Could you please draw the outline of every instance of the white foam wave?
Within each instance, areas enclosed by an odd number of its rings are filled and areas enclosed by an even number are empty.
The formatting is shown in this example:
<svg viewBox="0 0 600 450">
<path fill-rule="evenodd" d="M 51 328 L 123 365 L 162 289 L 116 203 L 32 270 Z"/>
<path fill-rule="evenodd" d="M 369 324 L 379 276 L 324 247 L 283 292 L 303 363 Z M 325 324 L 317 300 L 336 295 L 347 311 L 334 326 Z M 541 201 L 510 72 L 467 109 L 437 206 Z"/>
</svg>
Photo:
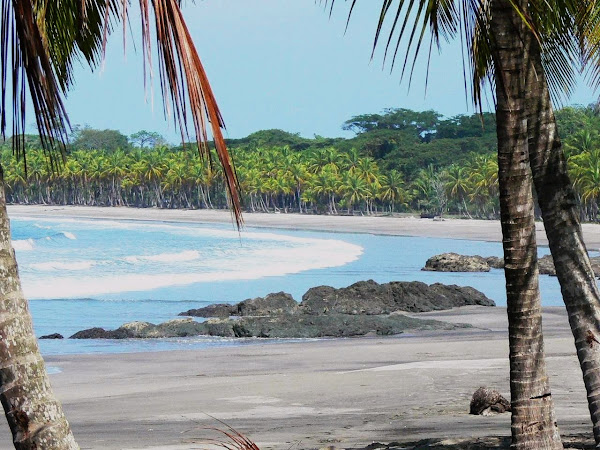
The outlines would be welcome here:
<svg viewBox="0 0 600 450">
<path fill-rule="evenodd" d="M 61 234 L 68 239 L 72 240 L 76 240 L 77 239 L 76 237 L 73 233 L 65 231 L 61 232 Z"/>
<path fill-rule="evenodd" d="M 27 297 L 32 299 L 75 298 L 98 295 L 151 290 L 161 288 L 207 282 L 249 280 L 253 280 L 270 276 L 282 276 L 312 270 L 343 265 L 358 259 L 363 251 L 361 246 L 338 240 L 308 239 L 312 245 L 293 248 L 259 249 L 247 252 L 239 257 L 222 262 L 217 266 L 212 266 L 209 272 L 140 274 L 130 274 L 102 276 L 61 277 L 59 283 L 55 278 L 52 283 L 34 277 L 23 284 Z"/>
<path fill-rule="evenodd" d="M 133 256 L 129 256 L 124 258 L 125 261 L 132 263 L 137 263 L 142 261 L 165 262 L 179 262 L 192 261 L 198 259 L 200 255 L 198 251 L 192 250 L 181 251 L 183 252 L 173 253 L 164 253 L 155 255 Z"/>
<path fill-rule="evenodd" d="M 23 240 L 13 240 L 12 243 L 13 248 L 18 251 L 31 251 L 34 249 L 35 245 L 34 240 L 30 238 L 29 239 Z"/>
<path fill-rule="evenodd" d="M 53 262 L 48 262 L 31 264 L 30 267 L 35 270 L 44 271 L 80 271 L 89 269 L 95 265 L 94 261 L 65 262 L 56 261 L 51 261 Z"/>
</svg>

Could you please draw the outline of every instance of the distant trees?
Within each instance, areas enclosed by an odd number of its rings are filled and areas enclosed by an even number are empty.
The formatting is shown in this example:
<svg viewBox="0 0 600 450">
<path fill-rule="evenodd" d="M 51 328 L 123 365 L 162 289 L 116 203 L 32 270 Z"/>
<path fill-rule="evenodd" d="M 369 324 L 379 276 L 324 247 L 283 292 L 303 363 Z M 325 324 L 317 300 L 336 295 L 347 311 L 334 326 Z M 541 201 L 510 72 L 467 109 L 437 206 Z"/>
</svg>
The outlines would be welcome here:
<svg viewBox="0 0 600 450">
<path fill-rule="evenodd" d="M 166 141 L 163 136 L 156 132 L 152 132 L 144 130 L 139 131 L 129 136 L 129 141 L 131 144 L 140 148 L 153 148 L 162 145 L 166 145 Z"/>
<path fill-rule="evenodd" d="M 102 150 L 110 152 L 120 149 L 125 149 L 129 147 L 129 141 L 127 137 L 118 131 L 109 129 L 101 130 L 95 129 L 88 126 L 83 126 L 75 125 L 73 129 L 70 140 L 73 147 L 78 149 L 93 150 Z"/>
<path fill-rule="evenodd" d="M 391 128 L 365 131 L 350 139 L 317 137 L 311 139 L 279 130 L 263 130 L 241 139 L 230 140 L 246 209 L 254 211 L 373 214 L 413 211 L 435 214 L 453 214 L 477 218 L 497 218 L 499 214 L 498 189 L 498 167 L 495 149 L 494 115 L 461 116 L 443 119 L 437 113 L 413 114 L 407 110 L 391 110 L 375 117 Z M 63 170 L 59 175 L 50 172 L 36 136 L 28 135 L 25 143 L 29 149 L 27 173 L 12 160 L 10 146 L 6 145 L 0 158 L 4 168 L 9 202 L 22 203 L 151 206 L 166 208 L 225 208 L 226 204 L 222 174 L 219 168 L 198 157 L 194 144 L 169 148 L 160 144 L 162 138 L 157 133 L 143 130 L 130 136 L 126 147 L 103 149 L 76 148 L 74 143 Z M 557 113 L 560 123 L 572 132 L 565 135 L 565 146 L 569 156 L 569 169 L 579 199 L 581 217 L 586 220 L 600 220 L 600 120 L 593 107 L 568 107 Z M 373 156 L 372 151 L 383 135 L 394 150 L 380 157 Z M 437 118 L 430 130 L 428 142 L 418 136 L 427 118 Z M 87 127 L 89 135 L 110 136 L 116 134 Z"/>
</svg>

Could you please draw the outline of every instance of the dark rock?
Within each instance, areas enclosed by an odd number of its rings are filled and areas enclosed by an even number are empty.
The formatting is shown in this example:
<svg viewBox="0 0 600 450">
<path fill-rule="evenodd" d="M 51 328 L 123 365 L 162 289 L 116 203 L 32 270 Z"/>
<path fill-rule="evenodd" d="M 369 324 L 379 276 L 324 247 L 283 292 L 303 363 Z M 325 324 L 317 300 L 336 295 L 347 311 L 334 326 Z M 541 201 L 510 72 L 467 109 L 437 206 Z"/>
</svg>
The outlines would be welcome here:
<svg viewBox="0 0 600 450">
<path fill-rule="evenodd" d="M 467 327 L 467 325 L 456 325 L 438 321 L 413 318 L 400 314 L 369 316 L 342 314 L 332 314 L 320 316 L 287 313 L 269 317 L 263 316 L 251 316 L 234 319 L 215 319 L 202 323 L 187 319 L 176 320 L 157 325 L 141 322 L 134 322 L 126 324 L 114 331 L 98 331 L 91 333 L 80 332 L 78 338 L 114 339 L 114 333 L 126 333 L 128 337 L 141 338 L 155 338 L 204 335 L 228 337 L 291 338 L 346 337 L 370 335 L 393 335 L 400 334 L 407 330 L 448 330 Z"/>
<path fill-rule="evenodd" d="M 310 289 L 306 292 L 300 305 L 300 310 L 305 314 L 319 315 L 335 313 L 346 314 L 363 314 L 370 315 L 387 314 L 397 311 L 422 312 L 447 309 L 455 307 L 471 305 L 495 306 L 495 303 L 480 292 L 470 287 L 448 286 L 437 283 L 430 286 L 421 282 L 394 282 L 382 284 L 371 280 L 364 282 L 358 282 L 346 288 L 337 289 L 327 286 L 321 286 Z"/>
<path fill-rule="evenodd" d="M 208 306 L 196 309 L 191 309 L 187 311 L 180 313 L 179 316 L 188 316 L 208 318 L 211 317 L 228 317 L 237 314 L 237 305 L 225 304 L 214 304 Z"/>
<path fill-rule="evenodd" d="M 64 336 L 58 333 L 54 333 L 52 334 L 40 336 L 39 339 L 64 339 Z"/>
<path fill-rule="evenodd" d="M 496 413 L 502 413 L 511 411 L 511 407 L 510 402 L 505 399 L 498 391 L 486 388 L 487 387 L 481 387 L 475 391 L 475 392 L 470 403 L 470 414 L 479 415 L 490 415 Z"/>
<path fill-rule="evenodd" d="M 473 256 L 467 256 L 454 253 L 445 253 L 433 256 L 427 260 L 425 266 L 422 270 L 427 271 L 454 272 L 487 272 L 491 269 L 485 258 L 477 255 Z"/>
<path fill-rule="evenodd" d="M 89 329 L 83 330 L 76 333 L 71 336 L 70 339 L 124 339 L 134 337 L 133 335 L 126 330 L 120 329 L 108 331 L 102 328 L 95 327 Z"/>
<path fill-rule="evenodd" d="M 294 313 L 298 308 L 298 304 L 289 293 L 282 292 L 268 294 L 266 297 L 259 297 L 252 299 L 248 299 L 241 302 L 237 305 L 238 315 L 241 316 L 267 316 L 288 313 Z"/>
<path fill-rule="evenodd" d="M 348 287 L 338 289 L 328 286 L 320 286 L 309 289 L 303 296 L 300 308 L 303 313 L 317 315 L 334 313 L 349 314 L 365 314 L 369 315 L 388 314 L 397 310 L 388 284 L 381 285 L 373 280 L 368 280 L 355 283 Z"/>
<path fill-rule="evenodd" d="M 296 312 L 298 308 L 298 304 L 289 293 L 282 292 L 268 294 L 266 297 L 259 297 L 251 299 L 247 299 L 235 305 L 227 304 L 216 304 L 197 309 L 192 309 L 178 314 L 181 316 L 188 316 L 210 318 L 224 318 L 232 316 L 265 316 Z"/>
</svg>

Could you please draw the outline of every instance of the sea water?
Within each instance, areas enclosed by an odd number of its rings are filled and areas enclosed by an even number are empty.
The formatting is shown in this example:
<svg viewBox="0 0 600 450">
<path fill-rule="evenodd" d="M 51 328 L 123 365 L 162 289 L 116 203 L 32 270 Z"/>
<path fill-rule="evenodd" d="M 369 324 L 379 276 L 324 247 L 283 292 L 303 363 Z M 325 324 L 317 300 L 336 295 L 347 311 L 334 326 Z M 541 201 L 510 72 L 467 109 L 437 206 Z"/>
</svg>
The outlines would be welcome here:
<svg viewBox="0 0 600 450">
<path fill-rule="evenodd" d="M 501 243 L 447 239 L 248 228 L 239 233 L 231 225 L 164 223 L 157 222 L 67 219 L 28 219 L 13 217 L 11 222 L 14 247 L 16 251 L 24 291 L 30 303 L 37 335 L 60 333 L 67 337 L 79 330 L 96 326 L 110 329 L 134 320 L 157 323 L 175 318 L 180 312 L 214 303 L 232 303 L 273 292 L 286 291 L 299 301 L 309 288 L 324 284 L 342 288 L 357 281 L 372 279 L 378 282 L 407 281 L 468 285 L 480 290 L 501 305 L 506 305 L 503 270 L 493 270 L 488 273 L 446 273 L 420 271 L 430 256 L 444 252 L 490 256 L 502 256 Z M 217 338 L 187 338 L 150 340 L 80 340 L 40 341 L 43 353 L 129 352 L 246 344 L 254 341 Z M 562 301 L 556 277 L 540 276 L 543 305 L 560 305 Z M 540 248 L 540 255 L 548 254 L 548 249 Z"/>
</svg>

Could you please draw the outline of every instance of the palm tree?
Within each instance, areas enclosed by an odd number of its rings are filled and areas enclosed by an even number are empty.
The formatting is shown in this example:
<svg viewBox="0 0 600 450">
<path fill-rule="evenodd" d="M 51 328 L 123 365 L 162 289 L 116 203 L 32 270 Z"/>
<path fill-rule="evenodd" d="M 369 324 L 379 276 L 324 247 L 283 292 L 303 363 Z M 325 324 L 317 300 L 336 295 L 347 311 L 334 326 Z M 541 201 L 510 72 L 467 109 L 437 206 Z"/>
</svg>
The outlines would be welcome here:
<svg viewBox="0 0 600 450">
<path fill-rule="evenodd" d="M 564 43 L 568 53 L 573 40 L 560 38 L 575 29 L 567 23 L 573 12 L 570 1 L 480 0 L 443 1 L 439 0 L 399 0 L 386 48 L 386 56 L 395 32 L 398 28 L 397 44 L 392 47 L 393 65 L 403 37 L 408 37 L 403 69 L 415 64 L 425 33 L 429 29 L 433 40 L 439 45 L 442 37 L 447 38 L 462 34 L 468 47 L 469 64 L 473 74 L 472 92 L 475 103 L 481 105 L 482 84 L 489 79 L 494 85 L 497 119 L 499 183 L 508 306 L 511 380 L 512 428 L 513 448 L 562 448 L 553 412 L 553 405 L 544 362 L 533 204 L 532 183 L 532 167 L 536 175 L 536 185 L 545 186 L 537 157 L 544 152 L 534 148 L 530 167 L 529 142 L 537 144 L 545 134 L 527 125 L 529 120 L 534 123 L 530 98 L 540 104 L 548 90 L 532 93 L 534 70 L 529 70 L 537 62 L 536 75 L 547 69 L 560 84 L 568 80 L 569 70 L 565 70 Z M 392 10 L 393 0 L 384 1 L 375 39 L 376 46 L 386 17 Z M 542 67 L 542 53 L 537 39 L 545 39 L 546 67 Z M 556 204 L 548 204 L 548 213 L 557 213 Z M 526 81 L 521 78 L 522 72 L 528 75 Z M 587 331 L 600 329 L 597 325 Z"/>
<path fill-rule="evenodd" d="M 109 31 L 114 17 L 123 14 L 123 22 L 127 23 L 128 0 L 85 0 L 81 1 L 3 0 L 1 4 L 0 63 L 3 91 L 0 108 L 0 131 L 6 135 L 7 111 L 13 111 L 14 152 L 25 161 L 25 113 L 27 88 L 30 95 L 42 143 L 49 151 L 62 147 L 66 141 L 68 121 L 62 98 L 73 80 L 73 63 L 78 60 L 87 61 L 94 69 L 102 55 L 104 38 Z M 0 380 L 0 397 L 12 434 L 15 447 L 19 449 L 78 449 L 59 402 L 54 397 L 33 330 L 27 302 L 21 289 L 15 257 L 11 244 L 4 183 L 0 183 L 0 293 L 0 313 L 2 317 L 0 328 L 0 362 L 2 369 Z M 156 0 L 151 2 L 154 8 L 160 63 L 161 84 L 163 97 L 172 100 L 174 113 L 185 135 L 187 128 L 186 103 L 190 109 L 199 148 L 206 150 L 206 127 L 210 124 L 218 156 L 224 168 L 225 179 L 230 193 L 229 198 L 239 225 L 241 218 L 235 176 L 221 132 L 223 122 L 213 94 L 176 0 Z M 150 62 L 150 8 L 148 0 L 140 0 L 144 55 Z M 6 86 L 12 86 L 12 108 L 6 108 Z M 187 91 L 189 103 L 181 95 Z"/>
<path fill-rule="evenodd" d="M 382 199 L 390 202 L 390 212 L 393 214 L 396 204 L 406 205 L 408 202 L 408 195 L 404 188 L 404 181 L 401 173 L 396 170 L 391 170 L 382 180 Z"/>
<path fill-rule="evenodd" d="M 457 197 L 457 199 L 462 205 L 465 214 L 470 218 L 471 218 L 465 199 L 469 186 L 467 171 L 466 167 L 460 166 L 454 164 L 445 171 L 446 187 L 447 192 L 451 196 Z"/>
</svg>

